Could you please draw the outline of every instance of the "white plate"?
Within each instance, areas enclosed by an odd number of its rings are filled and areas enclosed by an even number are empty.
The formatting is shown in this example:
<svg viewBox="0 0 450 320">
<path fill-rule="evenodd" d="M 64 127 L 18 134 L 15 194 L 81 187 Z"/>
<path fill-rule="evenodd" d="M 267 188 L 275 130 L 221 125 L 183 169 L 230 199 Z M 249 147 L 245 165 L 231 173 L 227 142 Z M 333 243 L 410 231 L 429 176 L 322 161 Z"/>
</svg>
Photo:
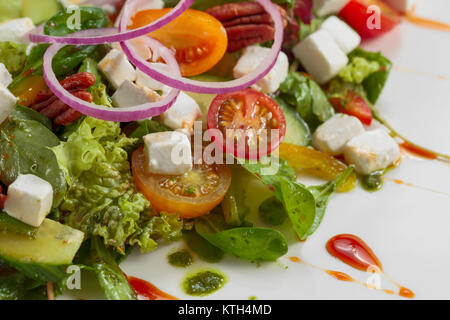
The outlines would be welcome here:
<svg viewBox="0 0 450 320">
<path fill-rule="evenodd" d="M 338 281 L 320 270 L 290 261 L 287 257 L 294 256 L 327 269 L 342 271 L 365 283 L 369 274 L 354 269 L 331 257 L 324 248 L 328 238 L 341 233 L 349 233 L 357 235 L 367 242 L 381 261 L 386 274 L 415 293 L 417 299 L 450 298 L 449 288 L 450 282 L 450 165 L 435 161 L 412 158 L 405 158 L 399 167 L 388 172 L 383 190 L 375 193 L 364 192 L 360 187 L 349 193 L 332 195 L 323 223 L 315 234 L 304 243 L 291 241 L 288 254 L 275 263 L 253 264 L 228 256 L 219 264 L 208 264 L 197 260 L 188 270 L 173 268 L 167 262 L 167 253 L 174 248 L 182 248 L 182 243 L 161 247 L 154 252 L 144 255 L 135 252 L 121 265 L 125 273 L 149 281 L 165 292 L 182 299 L 193 299 L 182 292 L 181 283 L 186 273 L 205 268 L 219 269 L 229 279 L 222 289 L 204 298 L 211 299 L 247 299 L 252 296 L 263 299 L 399 299 L 399 295 L 388 295 L 382 292 L 369 289 L 354 283 Z M 450 153 L 450 33 L 421 28 L 404 21 L 398 28 L 381 38 L 363 45 L 367 49 L 382 52 L 394 62 L 394 69 L 377 106 L 383 116 L 400 132 L 412 140 L 441 152 Z M 450 4 L 448 0 L 421 0 L 416 11 L 418 15 L 450 23 Z M 70 292 L 70 297 L 103 298 L 92 285 L 93 279 L 83 279 L 83 290 Z M 388 281 L 382 279 L 382 288 L 399 290 Z M 398 184 L 389 179 L 399 179 L 413 184 L 417 187 Z"/>
</svg>

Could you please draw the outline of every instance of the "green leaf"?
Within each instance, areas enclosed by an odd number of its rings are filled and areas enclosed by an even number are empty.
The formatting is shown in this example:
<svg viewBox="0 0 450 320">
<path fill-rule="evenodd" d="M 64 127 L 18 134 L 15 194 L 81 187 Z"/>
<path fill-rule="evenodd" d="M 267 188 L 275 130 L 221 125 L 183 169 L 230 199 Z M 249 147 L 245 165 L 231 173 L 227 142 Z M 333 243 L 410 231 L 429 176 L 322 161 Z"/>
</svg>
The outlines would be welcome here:
<svg viewBox="0 0 450 320">
<path fill-rule="evenodd" d="M 270 261 L 274 261 L 278 258 L 286 253 L 288 249 L 288 245 L 286 240 L 282 234 L 276 230 L 265 228 L 248 227 L 230 228 L 222 221 L 223 217 L 211 214 L 195 220 L 195 229 L 199 235 L 224 252 L 247 260 Z"/>
<path fill-rule="evenodd" d="M 288 216 L 287 217 L 286 211 L 282 202 L 274 196 L 263 201 L 259 207 L 258 212 L 261 219 L 266 223 L 272 226 L 278 226 L 284 223 Z"/>
<path fill-rule="evenodd" d="M 242 170 L 239 166 L 229 165 L 232 175 L 231 184 L 221 204 L 222 209 L 225 220 L 229 225 L 237 226 L 241 226 L 244 222 L 245 218 L 250 211 L 250 209 L 246 202 L 246 195 L 247 193 L 244 187 L 244 181 L 242 180 L 247 177 L 243 177 L 240 170 Z"/>
<path fill-rule="evenodd" d="M 13 111 L 10 115 L 13 119 L 32 120 L 36 121 L 42 124 L 46 127 L 51 130 L 52 128 L 52 124 L 51 120 L 47 117 L 36 111 L 30 108 L 19 105 L 16 105 Z"/>
<path fill-rule="evenodd" d="M 284 82 L 280 86 L 280 93 L 279 97 L 289 104 L 295 107 L 297 111 L 300 115 L 308 124 L 313 129 L 330 118 L 334 115 L 334 110 L 327 98 L 327 97 L 318 84 L 309 78 L 297 72 L 289 72 L 288 76 Z"/>
<path fill-rule="evenodd" d="M 283 203 L 297 235 L 301 240 L 305 240 L 308 234 L 308 232 L 314 223 L 316 215 L 316 202 L 312 193 L 304 186 L 298 183 L 281 178 L 281 190 Z"/>
<path fill-rule="evenodd" d="M 33 227 L 18 220 L 10 216 L 5 212 L 4 211 L 0 211 L 0 231 L 3 232 L 10 232 L 25 235 L 31 238 L 35 238 L 38 228 L 34 227 Z"/>
<path fill-rule="evenodd" d="M 71 24 L 70 23 L 72 20 L 75 13 L 64 9 L 59 12 L 51 18 L 47 20 L 44 26 L 44 32 L 46 35 L 59 36 L 64 36 L 71 33 L 81 30 L 103 28 L 107 26 L 109 22 L 106 12 L 102 8 L 96 7 L 78 7 L 77 10 L 79 10 L 80 18 L 80 28 L 70 28 Z"/>
<path fill-rule="evenodd" d="M 26 54 L 27 46 L 26 44 L 19 44 L 11 42 L 0 42 L 0 63 L 3 63 L 9 72 L 13 75 L 17 74 L 22 70 L 24 65 L 27 58 Z"/>
<path fill-rule="evenodd" d="M 61 202 L 66 192 L 66 178 L 64 172 L 60 167 L 54 154 L 49 148 L 58 145 L 60 141 L 49 129 L 39 122 L 32 120 L 26 120 L 18 119 L 13 117 L 3 123 L 0 130 L 0 151 L 2 156 L 0 158 L 0 180 L 4 183 L 8 185 L 15 181 L 20 174 L 34 174 L 47 181 L 52 185 L 54 197 L 53 202 L 53 207 L 57 207 Z"/>
<path fill-rule="evenodd" d="M 224 255 L 224 252 L 218 248 L 214 246 L 209 242 L 202 237 L 194 230 L 187 230 L 183 232 L 183 238 L 190 250 L 196 254 L 203 260 L 210 263 L 215 263 L 221 261 Z"/>
<path fill-rule="evenodd" d="M 129 136 L 131 138 L 135 138 L 139 139 L 139 140 L 138 144 L 142 144 L 142 137 L 148 134 L 153 133 L 159 132 L 172 131 L 173 130 L 161 123 L 151 119 L 146 119 L 136 124 L 138 124 L 137 128 L 133 130 Z"/>
</svg>

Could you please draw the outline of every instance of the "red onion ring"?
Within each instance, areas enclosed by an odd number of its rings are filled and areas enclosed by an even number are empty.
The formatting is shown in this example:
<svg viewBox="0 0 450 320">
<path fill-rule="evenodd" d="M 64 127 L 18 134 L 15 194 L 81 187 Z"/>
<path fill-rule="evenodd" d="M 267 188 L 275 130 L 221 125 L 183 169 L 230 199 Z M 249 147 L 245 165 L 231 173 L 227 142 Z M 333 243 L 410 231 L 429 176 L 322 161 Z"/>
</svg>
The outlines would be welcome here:
<svg viewBox="0 0 450 320">
<path fill-rule="evenodd" d="M 53 43 L 77 45 L 91 45 L 125 41 L 145 35 L 162 27 L 176 18 L 191 6 L 194 0 L 181 0 L 171 11 L 164 16 L 149 24 L 140 28 L 117 33 L 109 34 L 108 33 L 101 35 L 94 33 L 88 33 L 83 37 L 77 36 L 78 33 L 71 34 L 67 36 L 51 36 L 42 34 L 42 28 L 38 28 L 29 34 L 29 38 L 31 42 L 42 43 Z M 132 0 L 125 5 L 125 10 L 122 16 L 127 22 L 129 18 L 125 13 L 135 12 L 138 6 L 149 0 Z M 97 31 L 104 29 L 95 29 Z"/>
<path fill-rule="evenodd" d="M 283 24 L 281 14 L 275 5 L 269 0 L 256 0 L 270 15 L 275 25 L 275 31 L 274 42 L 270 52 L 263 61 L 257 68 L 247 75 L 238 79 L 226 82 L 207 82 L 197 81 L 186 78 L 169 75 L 164 74 L 153 68 L 148 63 L 144 63 L 142 58 L 135 53 L 126 42 L 120 42 L 122 49 L 132 63 L 142 71 L 154 79 L 168 86 L 176 88 L 184 91 L 211 94 L 220 94 L 234 92 L 249 87 L 268 74 L 276 62 L 282 45 L 283 37 Z M 124 14 L 120 21 L 119 32 L 126 30 L 128 23 L 128 17 Z"/>
<path fill-rule="evenodd" d="M 109 121 L 126 122 L 139 120 L 159 115 L 171 107 L 177 98 L 180 90 L 173 89 L 162 100 L 155 102 L 147 103 L 140 105 L 127 108 L 112 108 L 89 103 L 73 96 L 60 85 L 52 68 L 52 60 L 55 55 L 64 45 L 62 44 L 53 44 L 47 50 L 44 55 L 43 62 L 43 76 L 50 90 L 62 101 L 76 110 L 86 115 L 96 118 Z M 172 54 L 169 50 L 156 40 L 147 37 L 143 39 L 151 49 L 163 57 L 172 72 L 179 76 L 181 76 L 177 62 Z M 87 30 L 80 32 L 83 35 Z"/>
</svg>

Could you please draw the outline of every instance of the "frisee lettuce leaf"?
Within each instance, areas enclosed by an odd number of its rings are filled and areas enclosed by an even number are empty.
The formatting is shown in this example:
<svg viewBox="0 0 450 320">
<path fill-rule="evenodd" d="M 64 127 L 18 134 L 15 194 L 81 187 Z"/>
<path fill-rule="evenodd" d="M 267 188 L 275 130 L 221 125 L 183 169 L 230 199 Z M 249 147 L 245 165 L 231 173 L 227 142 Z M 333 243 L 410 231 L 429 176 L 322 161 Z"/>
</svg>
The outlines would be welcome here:
<svg viewBox="0 0 450 320">
<path fill-rule="evenodd" d="M 8 71 L 13 75 L 21 71 L 25 64 L 27 57 L 26 52 L 27 48 L 27 44 L 19 44 L 11 42 L 0 42 L 0 63 L 3 63 Z"/>
<path fill-rule="evenodd" d="M 161 237 L 165 239 L 175 239 L 177 233 L 180 238 L 182 225 L 177 216 L 147 217 L 150 207 L 149 201 L 140 193 L 136 191 L 132 178 L 126 148 L 134 145 L 137 139 L 128 138 L 121 132 L 119 123 L 107 121 L 86 117 L 68 139 L 52 149 L 56 155 L 59 164 L 67 173 L 69 189 L 60 207 L 62 214 L 62 222 L 85 232 L 86 234 L 100 236 L 106 245 L 116 248 L 120 253 L 124 253 L 126 244 L 140 246 L 141 251 L 146 252 L 156 248 L 156 243 L 152 237 Z"/>
</svg>

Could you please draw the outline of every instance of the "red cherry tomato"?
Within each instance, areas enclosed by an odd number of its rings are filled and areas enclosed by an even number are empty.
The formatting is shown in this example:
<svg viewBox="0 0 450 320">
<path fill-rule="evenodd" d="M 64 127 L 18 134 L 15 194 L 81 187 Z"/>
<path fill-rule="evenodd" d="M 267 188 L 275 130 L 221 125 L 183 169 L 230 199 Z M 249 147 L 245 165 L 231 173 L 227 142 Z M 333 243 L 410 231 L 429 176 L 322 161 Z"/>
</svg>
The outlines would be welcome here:
<svg viewBox="0 0 450 320">
<path fill-rule="evenodd" d="M 364 39 L 376 37 L 381 35 L 392 29 L 401 22 L 401 14 L 386 4 L 378 0 L 350 0 L 346 6 L 339 12 L 340 16 L 345 19 L 347 23 L 355 29 Z M 377 12 L 371 10 L 370 6 L 377 6 L 380 10 L 378 19 L 376 16 Z M 370 22 L 376 22 L 377 18 L 380 23 L 380 27 L 378 28 Z"/>
<path fill-rule="evenodd" d="M 331 104 L 332 104 L 336 111 L 350 115 L 355 117 L 359 119 L 362 123 L 366 125 L 370 125 L 372 121 L 372 112 L 369 106 L 365 100 L 358 94 L 352 91 L 348 91 L 345 98 L 330 98 L 329 100 Z"/>
<path fill-rule="evenodd" d="M 282 110 L 274 100 L 265 94 L 252 89 L 245 89 L 234 93 L 217 95 L 212 102 L 208 112 L 207 123 L 208 129 L 218 129 L 222 135 L 216 136 L 212 130 L 210 132 L 212 138 L 218 147 L 222 147 L 224 152 L 233 154 L 238 157 L 249 159 L 258 159 L 269 154 L 278 147 L 284 137 L 286 130 L 286 121 Z M 276 128 L 279 131 L 271 131 Z"/>
</svg>

